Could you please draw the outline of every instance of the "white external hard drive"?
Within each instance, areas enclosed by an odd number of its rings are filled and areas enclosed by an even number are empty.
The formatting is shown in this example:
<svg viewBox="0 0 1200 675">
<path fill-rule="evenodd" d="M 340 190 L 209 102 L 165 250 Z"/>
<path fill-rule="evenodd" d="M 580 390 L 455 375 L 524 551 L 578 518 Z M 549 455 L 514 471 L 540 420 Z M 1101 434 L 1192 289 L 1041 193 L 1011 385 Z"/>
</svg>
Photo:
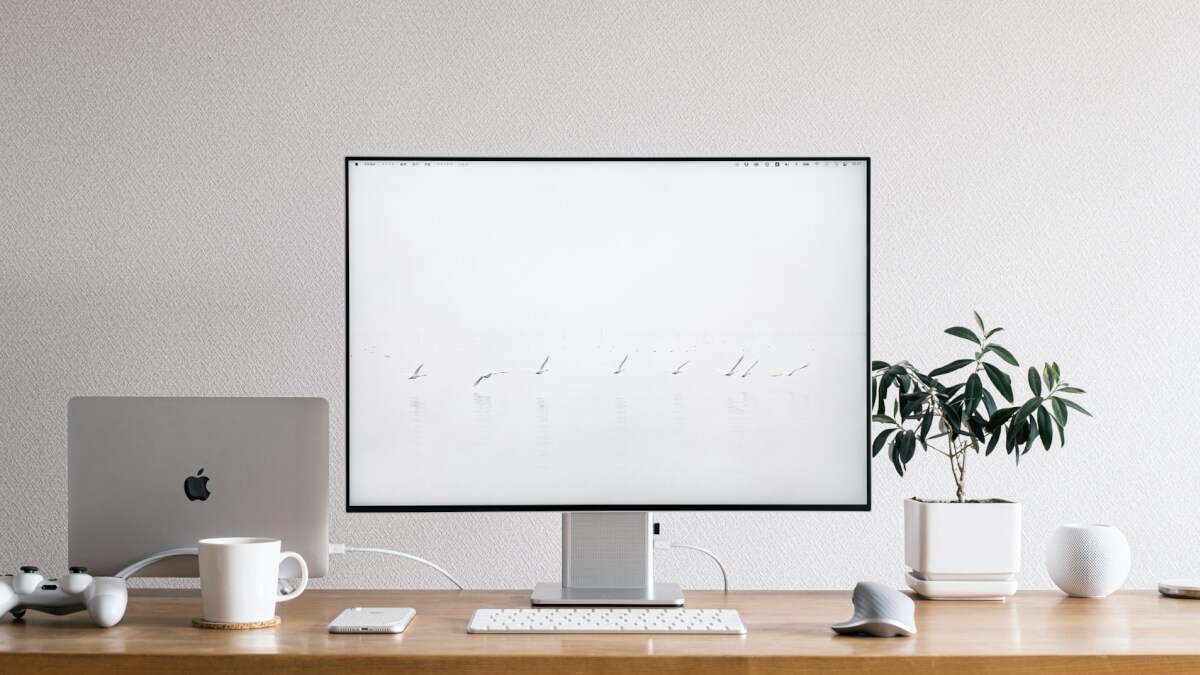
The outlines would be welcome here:
<svg viewBox="0 0 1200 675">
<path fill-rule="evenodd" d="M 402 633 L 415 616 L 416 612 L 411 608 L 385 608 L 355 607 L 345 610 L 328 625 L 329 633 Z"/>
</svg>

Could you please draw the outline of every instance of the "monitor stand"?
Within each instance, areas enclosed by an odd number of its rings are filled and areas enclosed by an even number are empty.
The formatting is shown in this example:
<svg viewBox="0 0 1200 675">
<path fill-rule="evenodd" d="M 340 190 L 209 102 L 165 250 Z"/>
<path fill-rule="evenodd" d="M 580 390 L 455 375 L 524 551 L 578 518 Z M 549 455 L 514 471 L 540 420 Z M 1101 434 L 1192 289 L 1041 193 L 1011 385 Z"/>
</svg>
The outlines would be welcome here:
<svg viewBox="0 0 1200 675">
<path fill-rule="evenodd" d="M 653 578 L 653 521 L 651 512 L 567 512 L 562 515 L 562 581 L 538 583 L 531 594 L 531 604 L 537 606 L 664 606 L 679 607 L 684 605 L 683 591 L 676 583 L 654 583 Z"/>
</svg>

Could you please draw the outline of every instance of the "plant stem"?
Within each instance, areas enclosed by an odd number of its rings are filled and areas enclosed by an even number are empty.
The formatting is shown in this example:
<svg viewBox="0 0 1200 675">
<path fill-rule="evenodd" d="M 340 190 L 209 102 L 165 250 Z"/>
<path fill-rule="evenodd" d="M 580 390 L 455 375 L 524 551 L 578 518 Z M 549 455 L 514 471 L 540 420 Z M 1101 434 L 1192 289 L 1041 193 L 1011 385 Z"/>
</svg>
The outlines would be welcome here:
<svg viewBox="0 0 1200 675">
<path fill-rule="evenodd" d="M 950 461 L 952 473 L 957 489 L 956 491 L 957 501 L 961 503 L 964 501 L 965 489 L 964 481 L 965 471 L 965 454 L 964 449 L 960 447 L 956 450 L 955 435 L 951 432 L 947 437 L 947 443 L 950 451 L 947 455 Z"/>
<path fill-rule="evenodd" d="M 959 486 L 959 491 L 961 494 L 962 486 L 957 473 L 957 469 L 955 459 L 953 452 L 952 442 L 948 441 L 948 446 L 950 446 L 951 452 L 946 454 L 949 459 L 952 475 L 956 485 Z"/>
<path fill-rule="evenodd" d="M 967 455 L 965 444 L 959 452 L 959 465 L 957 489 L 957 498 L 960 503 L 964 501 L 965 491 L 965 459 Z"/>
<path fill-rule="evenodd" d="M 953 440 L 950 441 L 951 449 L 950 457 L 952 469 L 956 484 L 956 495 L 958 503 L 965 502 L 965 465 L 968 448 L 978 450 L 978 442 L 972 435 L 970 442 L 959 445 L 957 450 L 954 450 Z M 989 343 L 985 342 L 980 345 L 980 356 L 977 356 L 973 373 L 977 375 L 982 368 L 982 353 Z M 965 411 L 965 415 L 970 415 L 972 411 Z"/>
</svg>

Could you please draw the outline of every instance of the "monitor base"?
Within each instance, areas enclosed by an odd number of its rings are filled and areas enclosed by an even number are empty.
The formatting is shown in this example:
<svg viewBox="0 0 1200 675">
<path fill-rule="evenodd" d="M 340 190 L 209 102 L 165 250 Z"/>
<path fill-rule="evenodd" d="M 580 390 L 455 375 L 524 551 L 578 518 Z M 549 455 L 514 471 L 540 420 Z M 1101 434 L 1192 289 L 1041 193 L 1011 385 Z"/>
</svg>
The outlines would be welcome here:
<svg viewBox="0 0 1200 675">
<path fill-rule="evenodd" d="M 652 588 L 580 588 L 564 587 L 561 583 L 544 582 L 536 584 L 531 595 L 531 604 L 535 606 L 626 606 L 649 607 L 684 607 L 684 596 L 681 587 L 675 583 L 654 583 Z"/>
</svg>

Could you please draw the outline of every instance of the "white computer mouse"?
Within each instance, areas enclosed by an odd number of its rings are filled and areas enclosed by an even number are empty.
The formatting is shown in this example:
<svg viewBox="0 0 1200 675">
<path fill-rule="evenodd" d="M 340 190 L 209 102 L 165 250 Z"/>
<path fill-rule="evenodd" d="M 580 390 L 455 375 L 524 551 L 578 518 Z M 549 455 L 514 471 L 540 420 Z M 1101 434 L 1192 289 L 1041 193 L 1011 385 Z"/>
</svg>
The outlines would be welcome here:
<svg viewBox="0 0 1200 675">
<path fill-rule="evenodd" d="M 911 636 L 917 633 L 915 621 L 915 604 L 911 598 L 897 590 L 874 582 L 859 582 L 853 592 L 854 614 L 848 621 L 832 625 L 832 629 L 839 634 L 848 635 L 864 634 L 875 637 Z"/>
</svg>

